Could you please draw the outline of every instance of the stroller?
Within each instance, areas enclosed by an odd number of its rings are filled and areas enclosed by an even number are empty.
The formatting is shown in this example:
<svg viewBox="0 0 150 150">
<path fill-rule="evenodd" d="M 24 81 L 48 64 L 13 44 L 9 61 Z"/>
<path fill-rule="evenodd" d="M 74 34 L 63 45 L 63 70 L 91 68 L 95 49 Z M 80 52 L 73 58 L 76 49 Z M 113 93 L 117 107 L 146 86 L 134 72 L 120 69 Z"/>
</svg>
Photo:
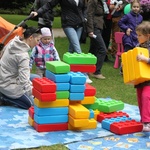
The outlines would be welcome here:
<svg viewBox="0 0 150 150">
<path fill-rule="evenodd" d="M 0 59 L 2 56 L 3 52 L 3 48 L 11 39 L 17 35 L 20 35 L 18 36 L 22 35 L 23 31 L 23 26 L 25 23 L 27 21 L 33 17 L 33 15 L 30 15 L 22 21 L 17 25 L 14 25 L 8 22 L 4 19 L 1 17 L 0 18 Z"/>
</svg>

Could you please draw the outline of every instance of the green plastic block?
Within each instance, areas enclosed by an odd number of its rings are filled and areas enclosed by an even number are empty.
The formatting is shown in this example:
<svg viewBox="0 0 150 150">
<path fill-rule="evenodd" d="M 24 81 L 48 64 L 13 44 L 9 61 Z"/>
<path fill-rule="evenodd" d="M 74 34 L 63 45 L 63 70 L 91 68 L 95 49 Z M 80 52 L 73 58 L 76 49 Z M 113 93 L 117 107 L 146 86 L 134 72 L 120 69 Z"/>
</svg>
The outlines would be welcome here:
<svg viewBox="0 0 150 150">
<path fill-rule="evenodd" d="M 47 61 L 46 64 L 46 69 L 54 73 L 59 74 L 66 73 L 70 72 L 70 65 L 67 64 L 67 63 L 60 61 Z"/>
<path fill-rule="evenodd" d="M 56 94 L 56 99 L 68 99 L 69 97 L 69 91 L 57 91 Z"/>
<path fill-rule="evenodd" d="M 107 100 L 109 101 L 98 99 L 100 100 L 96 102 L 98 102 L 98 110 L 102 112 L 109 113 L 118 111 L 123 109 L 124 107 L 124 103 L 122 101 L 112 100 L 114 99 L 110 100 Z"/>
<path fill-rule="evenodd" d="M 96 98 L 95 102 L 92 104 L 86 104 L 84 105 L 87 109 L 98 110 L 99 105 L 98 102 L 99 102 L 97 98 Z"/>
<path fill-rule="evenodd" d="M 63 56 L 63 61 L 69 64 L 96 64 L 97 60 L 97 59 L 93 54 L 89 53 L 85 54 L 86 53 L 79 53 L 81 54 L 76 53 L 72 53 L 66 52 Z"/>
</svg>

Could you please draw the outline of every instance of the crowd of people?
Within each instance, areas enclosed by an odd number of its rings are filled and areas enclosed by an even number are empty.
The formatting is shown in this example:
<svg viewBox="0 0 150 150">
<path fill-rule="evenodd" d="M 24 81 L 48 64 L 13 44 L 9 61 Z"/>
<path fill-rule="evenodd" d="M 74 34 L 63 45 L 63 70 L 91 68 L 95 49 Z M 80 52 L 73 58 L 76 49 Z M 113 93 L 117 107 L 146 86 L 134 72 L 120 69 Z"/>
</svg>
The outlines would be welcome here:
<svg viewBox="0 0 150 150">
<path fill-rule="evenodd" d="M 107 78 L 102 73 L 103 62 L 108 59 L 108 51 L 114 58 L 117 51 L 116 44 L 114 40 L 114 33 L 118 31 L 124 32 L 123 41 L 124 50 L 125 52 L 137 46 L 144 47 L 150 51 L 150 22 L 145 22 L 140 14 L 140 2 L 137 0 L 133 0 L 131 4 L 131 11 L 127 14 L 122 14 L 126 3 L 120 0 L 116 1 L 106 1 L 105 8 L 103 0 L 50 0 L 52 1 L 44 0 L 35 0 L 35 9 L 31 13 L 34 17 L 38 16 L 38 28 L 30 27 L 26 27 L 22 37 L 17 36 L 10 41 L 3 49 L 3 54 L 0 60 L 0 104 L 6 104 L 16 106 L 25 109 L 29 109 L 33 105 L 32 86 L 32 80 L 36 77 L 40 78 L 45 76 L 46 66 L 45 68 L 46 61 L 60 61 L 59 53 L 56 48 L 54 42 L 54 38 L 52 28 L 54 18 L 53 11 L 54 7 L 59 4 L 61 8 L 61 26 L 69 42 L 68 48 L 68 52 L 73 53 L 82 53 L 80 42 L 81 35 L 86 23 L 87 33 L 90 40 L 89 49 L 89 53 L 92 53 L 97 58 L 96 67 L 96 71 L 93 73 L 85 73 L 87 79 L 86 83 L 92 83 L 92 80 L 88 77 L 99 79 L 103 79 Z M 150 105 L 150 80 L 135 86 L 137 90 L 137 98 L 141 117 L 141 121 L 143 124 L 143 131 L 150 131 L 150 112 L 148 108 Z M 143 55 L 138 55 L 137 60 L 150 64 L 150 58 L 148 58 Z M 36 74 L 31 74 L 32 70 L 32 65 L 35 63 L 36 69 Z M 109 44 L 112 39 L 112 49 L 109 51 Z M 28 51 L 33 49 L 29 57 Z"/>
</svg>

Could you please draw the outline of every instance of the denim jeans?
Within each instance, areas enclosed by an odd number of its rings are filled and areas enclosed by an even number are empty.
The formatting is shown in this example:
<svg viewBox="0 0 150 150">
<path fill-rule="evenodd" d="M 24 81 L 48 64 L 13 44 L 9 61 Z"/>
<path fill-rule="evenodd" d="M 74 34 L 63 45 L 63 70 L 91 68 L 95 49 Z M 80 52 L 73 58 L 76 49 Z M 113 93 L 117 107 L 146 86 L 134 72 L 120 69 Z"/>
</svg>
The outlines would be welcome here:
<svg viewBox="0 0 150 150">
<path fill-rule="evenodd" d="M 33 81 L 34 78 L 42 78 L 38 75 L 36 74 L 32 74 L 31 72 L 30 77 L 30 81 Z"/>
<path fill-rule="evenodd" d="M 83 27 L 74 28 L 72 27 L 67 27 L 62 29 L 64 30 L 64 31 L 69 41 L 69 47 L 68 52 L 73 53 L 73 52 L 80 53 L 82 52 L 80 45 L 79 39 L 80 39 L 83 28 Z"/>
</svg>

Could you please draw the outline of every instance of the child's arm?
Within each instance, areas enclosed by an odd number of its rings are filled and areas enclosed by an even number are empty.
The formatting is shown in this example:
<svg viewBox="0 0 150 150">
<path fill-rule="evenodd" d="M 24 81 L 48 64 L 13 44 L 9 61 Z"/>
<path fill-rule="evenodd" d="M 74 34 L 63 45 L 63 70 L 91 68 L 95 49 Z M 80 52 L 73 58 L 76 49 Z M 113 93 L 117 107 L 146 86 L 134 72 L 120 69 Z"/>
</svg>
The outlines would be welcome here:
<svg viewBox="0 0 150 150">
<path fill-rule="evenodd" d="M 54 45 L 54 49 L 55 53 L 54 55 L 55 59 L 56 60 L 60 61 L 60 58 L 58 53 Z"/>
<path fill-rule="evenodd" d="M 150 58 L 147 57 L 142 54 L 138 54 L 137 56 L 137 60 L 140 61 L 150 64 Z"/>
</svg>

